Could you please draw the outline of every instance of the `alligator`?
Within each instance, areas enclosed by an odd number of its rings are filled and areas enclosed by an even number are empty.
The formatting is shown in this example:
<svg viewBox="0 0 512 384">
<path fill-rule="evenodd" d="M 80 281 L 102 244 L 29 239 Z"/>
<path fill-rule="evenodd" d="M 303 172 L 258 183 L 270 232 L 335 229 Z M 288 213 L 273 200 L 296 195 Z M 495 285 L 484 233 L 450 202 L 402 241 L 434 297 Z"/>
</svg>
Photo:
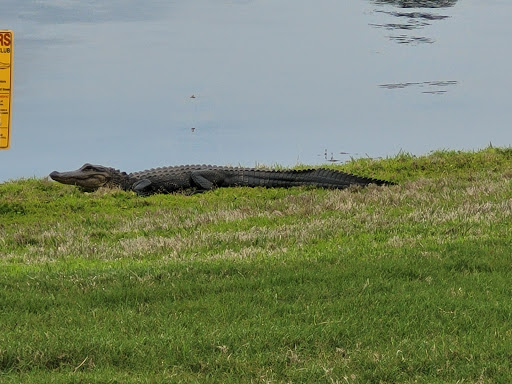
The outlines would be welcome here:
<svg viewBox="0 0 512 384">
<path fill-rule="evenodd" d="M 179 191 L 189 191 L 193 194 L 211 190 L 218 187 L 246 186 L 251 187 L 280 187 L 309 186 L 334 189 L 342 189 L 353 185 L 366 186 L 370 184 L 383 185 L 392 185 L 396 183 L 377 179 L 357 176 L 340 171 L 322 168 L 299 170 L 273 170 L 205 165 L 190 165 L 161 167 L 138 172 L 128 173 L 109 167 L 87 163 L 77 170 L 66 172 L 53 172 L 49 175 L 53 180 L 65 184 L 75 185 L 86 191 L 94 191 L 101 187 L 114 188 L 120 188 L 127 191 L 133 191 L 139 195 L 146 196 L 159 193 L 171 193 Z"/>
</svg>

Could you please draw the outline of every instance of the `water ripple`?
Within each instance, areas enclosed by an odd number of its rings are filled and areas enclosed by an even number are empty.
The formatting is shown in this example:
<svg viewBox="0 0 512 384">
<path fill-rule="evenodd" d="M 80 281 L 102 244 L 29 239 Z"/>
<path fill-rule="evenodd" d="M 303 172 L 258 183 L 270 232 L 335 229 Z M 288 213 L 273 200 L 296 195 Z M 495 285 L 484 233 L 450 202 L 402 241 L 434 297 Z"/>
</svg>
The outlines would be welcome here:
<svg viewBox="0 0 512 384">
<path fill-rule="evenodd" d="M 444 0 L 439 1 L 427 0 L 372 0 L 372 2 L 380 7 L 390 6 L 390 7 L 403 9 L 412 8 L 417 8 L 422 10 L 414 11 L 403 11 L 380 9 L 375 10 L 374 14 L 383 16 L 381 18 L 393 17 L 393 21 L 382 20 L 382 22 L 370 23 L 369 25 L 376 28 L 380 28 L 392 31 L 396 31 L 401 33 L 385 36 L 398 44 L 406 44 L 415 45 L 423 43 L 430 44 L 436 42 L 433 38 L 410 33 L 407 32 L 423 29 L 435 22 L 449 18 L 449 16 L 437 13 L 424 11 L 427 9 L 435 9 L 451 7 L 455 5 L 457 0 Z"/>
<path fill-rule="evenodd" d="M 379 85 L 380 88 L 389 89 L 402 89 L 410 87 L 427 88 L 424 90 L 422 90 L 422 93 L 429 94 L 443 94 L 447 92 L 445 88 L 457 85 L 459 81 L 451 80 L 446 81 L 435 81 L 415 82 L 393 83 L 383 84 Z"/>
</svg>

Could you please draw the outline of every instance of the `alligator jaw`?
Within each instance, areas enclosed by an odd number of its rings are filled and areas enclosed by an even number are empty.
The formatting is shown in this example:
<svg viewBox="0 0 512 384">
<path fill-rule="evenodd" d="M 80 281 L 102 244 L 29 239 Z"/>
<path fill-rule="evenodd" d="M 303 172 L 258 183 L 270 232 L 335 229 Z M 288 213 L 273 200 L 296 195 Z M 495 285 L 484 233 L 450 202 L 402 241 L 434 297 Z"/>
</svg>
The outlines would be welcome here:
<svg viewBox="0 0 512 384">
<path fill-rule="evenodd" d="M 85 164 L 79 169 L 74 171 L 62 172 L 54 171 L 49 176 L 56 181 L 64 184 L 75 185 L 86 191 L 93 191 L 103 186 L 106 186 L 112 178 L 106 167 L 92 165 L 90 164 Z"/>
</svg>

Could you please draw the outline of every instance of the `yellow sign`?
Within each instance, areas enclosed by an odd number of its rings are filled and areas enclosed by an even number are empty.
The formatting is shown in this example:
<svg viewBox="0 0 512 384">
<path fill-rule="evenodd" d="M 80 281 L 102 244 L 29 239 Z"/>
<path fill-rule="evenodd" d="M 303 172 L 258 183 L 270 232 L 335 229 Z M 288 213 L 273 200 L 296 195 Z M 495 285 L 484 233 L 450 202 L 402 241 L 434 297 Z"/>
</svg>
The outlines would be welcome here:
<svg viewBox="0 0 512 384">
<path fill-rule="evenodd" d="M 8 149 L 10 145 L 11 106 L 12 69 L 13 57 L 13 32 L 8 30 L 0 30 L 0 149 Z"/>
</svg>

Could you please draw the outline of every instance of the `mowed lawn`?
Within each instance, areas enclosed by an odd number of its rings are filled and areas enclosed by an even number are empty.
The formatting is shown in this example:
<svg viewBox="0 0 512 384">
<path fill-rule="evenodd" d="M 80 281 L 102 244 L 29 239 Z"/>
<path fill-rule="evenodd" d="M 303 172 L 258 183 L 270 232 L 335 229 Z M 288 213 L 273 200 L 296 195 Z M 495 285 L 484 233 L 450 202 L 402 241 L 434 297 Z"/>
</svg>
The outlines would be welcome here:
<svg viewBox="0 0 512 384">
<path fill-rule="evenodd" d="M 397 186 L 322 190 L 311 188 L 274 189 L 228 188 L 191 196 L 180 194 L 145 197 L 113 189 L 84 194 L 74 187 L 37 179 L 17 180 L 0 184 L 0 383 L 509 383 L 512 373 L 512 148 L 489 148 L 476 152 L 439 151 L 420 157 L 404 154 L 383 160 L 359 159 L 333 168 L 398 182 Z"/>
</svg>

